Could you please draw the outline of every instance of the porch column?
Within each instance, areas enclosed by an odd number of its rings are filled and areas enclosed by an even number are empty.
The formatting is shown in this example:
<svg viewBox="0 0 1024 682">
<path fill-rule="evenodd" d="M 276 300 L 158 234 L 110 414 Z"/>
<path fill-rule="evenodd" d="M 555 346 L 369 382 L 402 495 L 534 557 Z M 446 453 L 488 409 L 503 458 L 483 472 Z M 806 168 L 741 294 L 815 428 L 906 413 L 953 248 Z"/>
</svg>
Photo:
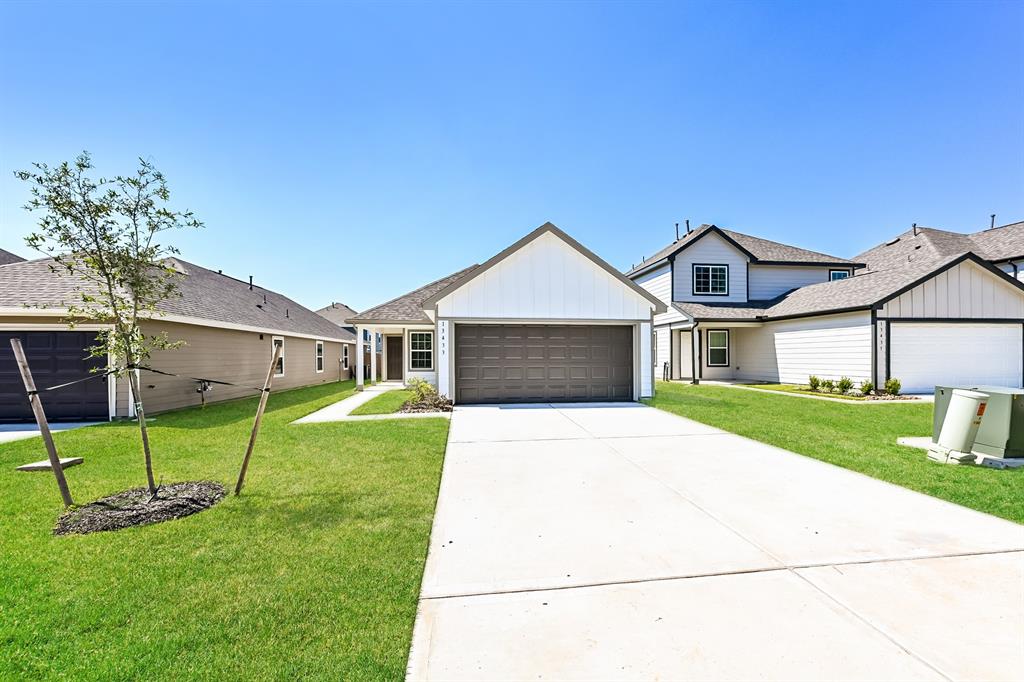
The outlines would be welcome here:
<svg viewBox="0 0 1024 682">
<path fill-rule="evenodd" d="M 364 353 L 363 328 L 357 325 L 355 328 L 356 338 L 356 358 L 355 369 L 357 390 L 362 390 L 364 383 Z"/>
<path fill-rule="evenodd" d="M 370 351 L 370 366 L 371 364 L 370 379 L 371 385 L 377 383 L 377 338 L 378 332 L 376 328 L 371 328 Z"/>
<path fill-rule="evenodd" d="M 696 324 L 691 328 L 692 374 L 691 383 L 696 385 L 700 383 L 701 369 L 701 333 L 697 328 Z"/>
</svg>

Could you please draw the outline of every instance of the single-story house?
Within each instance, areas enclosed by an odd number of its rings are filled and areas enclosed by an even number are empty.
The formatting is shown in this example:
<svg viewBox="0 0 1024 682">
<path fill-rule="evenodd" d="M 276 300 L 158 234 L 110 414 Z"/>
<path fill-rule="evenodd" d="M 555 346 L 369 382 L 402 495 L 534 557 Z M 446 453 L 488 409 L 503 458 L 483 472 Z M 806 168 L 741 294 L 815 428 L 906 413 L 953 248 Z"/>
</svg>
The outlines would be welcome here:
<svg viewBox="0 0 1024 682">
<path fill-rule="evenodd" d="M 274 381 L 274 390 L 349 379 L 355 357 L 355 336 L 298 303 L 270 290 L 176 258 L 166 261 L 181 275 L 177 282 L 180 295 L 160 303 L 159 315 L 141 324 L 146 335 L 165 333 L 173 341 L 184 341 L 182 347 L 154 352 L 147 365 L 178 377 L 139 371 L 143 402 L 149 414 L 212 401 L 256 395 L 252 388 L 262 386 L 275 344 L 283 346 Z M 42 388 L 83 378 L 115 359 L 86 358 L 84 349 L 94 344 L 97 331 L 107 326 L 101 323 L 66 324 L 67 304 L 80 303 L 78 290 L 87 285 L 73 277 L 53 273 L 50 258 L 0 265 L 0 422 L 32 421 L 32 415 L 10 345 L 10 337 L 21 338 L 37 385 Z M 127 379 L 111 377 L 78 383 L 60 390 L 40 393 L 48 416 L 53 421 L 96 420 L 134 416 L 134 404 Z M 209 379 L 238 383 L 239 387 L 216 384 L 203 385 L 195 379 Z"/>
<path fill-rule="evenodd" d="M 907 393 L 931 392 L 935 385 L 985 384 L 1019 387 L 1024 383 L 1024 289 L 1019 264 L 1024 251 L 1024 222 L 972 234 L 960 234 L 917 227 L 848 261 L 706 224 L 689 232 L 629 271 L 626 275 L 665 302 L 668 311 L 655 317 L 655 364 L 660 377 L 697 382 L 704 379 L 806 383 L 810 374 L 832 380 L 844 376 L 881 386 L 890 376 L 899 379 Z"/>
<path fill-rule="evenodd" d="M 356 331 L 355 327 L 347 322 L 347 319 L 358 314 L 357 311 L 343 303 L 333 302 L 317 311 L 317 313 L 351 333 L 354 338 Z M 367 329 L 362 329 L 363 341 L 363 353 L 364 379 L 368 379 L 371 365 L 370 355 L 371 349 L 375 347 L 377 355 L 376 362 L 378 381 L 381 377 L 382 359 L 382 340 L 379 336 L 371 342 L 371 332 Z M 354 372 L 355 360 L 353 355 L 352 363 L 353 365 L 352 376 L 355 376 Z"/>
<path fill-rule="evenodd" d="M 666 305 L 551 223 L 546 223 L 482 264 L 471 266 L 347 319 L 359 330 L 368 329 L 383 335 L 384 380 L 406 382 L 415 377 L 428 381 L 457 403 L 508 403 L 574 401 L 630 401 L 653 395 L 652 335 L 653 315 L 665 313 Z"/>
</svg>

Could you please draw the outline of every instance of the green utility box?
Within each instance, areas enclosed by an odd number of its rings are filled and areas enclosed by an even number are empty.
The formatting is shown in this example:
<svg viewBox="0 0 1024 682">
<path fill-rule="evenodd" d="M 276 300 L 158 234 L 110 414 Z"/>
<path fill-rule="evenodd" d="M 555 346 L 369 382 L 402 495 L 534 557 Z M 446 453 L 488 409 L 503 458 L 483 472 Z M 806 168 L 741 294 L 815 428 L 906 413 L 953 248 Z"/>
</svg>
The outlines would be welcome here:
<svg viewBox="0 0 1024 682">
<path fill-rule="evenodd" d="M 980 385 L 982 386 L 957 387 L 936 386 L 932 442 L 937 440 L 954 388 L 966 388 L 988 394 L 990 398 L 976 438 L 973 450 L 978 453 L 1001 458 L 1024 458 L 1024 389 L 1011 388 Z"/>
</svg>

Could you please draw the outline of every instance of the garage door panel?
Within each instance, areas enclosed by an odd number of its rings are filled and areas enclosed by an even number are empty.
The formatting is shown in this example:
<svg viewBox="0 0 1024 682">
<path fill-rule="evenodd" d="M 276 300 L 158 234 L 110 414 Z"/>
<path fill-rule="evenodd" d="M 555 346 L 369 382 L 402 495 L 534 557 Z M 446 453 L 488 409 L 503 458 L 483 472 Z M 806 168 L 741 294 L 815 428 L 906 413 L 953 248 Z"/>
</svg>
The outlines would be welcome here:
<svg viewBox="0 0 1024 682">
<path fill-rule="evenodd" d="M 633 393 L 633 377 L 632 326 L 540 325 L 456 325 L 456 400 L 462 403 L 485 402 L 529 402 L 631 400 Z M 466 351 L 466 346 L 479 346 L 479 339 L 488 337 L 488 345 L 500 349 L 497 353 Z M 499 356 L 498 362 L 487 358 L 493 355 Z"/>
<path fill-rule="evenodd" d="M 1021 387 L 1024 361 L 1022 347 L 1022 327 L 1018 324 L 948 323 L 920 324 L 892 322 L 890 328 L 890 375 L 901 381 L 904 393 L 931 393 L 936 385 L 968 386 L 973 385 L 992 385 Z"/>
</svg>

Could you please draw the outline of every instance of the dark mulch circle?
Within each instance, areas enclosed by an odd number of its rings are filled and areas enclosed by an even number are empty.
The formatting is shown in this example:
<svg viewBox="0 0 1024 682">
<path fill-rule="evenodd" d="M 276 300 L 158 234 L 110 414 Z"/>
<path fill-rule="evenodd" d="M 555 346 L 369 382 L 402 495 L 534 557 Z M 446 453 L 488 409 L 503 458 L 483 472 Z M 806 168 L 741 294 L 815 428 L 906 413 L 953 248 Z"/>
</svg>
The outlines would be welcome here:
<svg viewBox="0 0 1024 682">
<path fill-rule="evenodd" d="M 68 510 L 59 518 L 53 531 L 54 535 L 84 534 L 152 524 L 188 516 L 212 507 L 225 496 L 225 489 L 220 483 L 209 481 L 191 481 L 160 486 L 155 499 L 147 488 L 133 488 Z"/>
</svg>

